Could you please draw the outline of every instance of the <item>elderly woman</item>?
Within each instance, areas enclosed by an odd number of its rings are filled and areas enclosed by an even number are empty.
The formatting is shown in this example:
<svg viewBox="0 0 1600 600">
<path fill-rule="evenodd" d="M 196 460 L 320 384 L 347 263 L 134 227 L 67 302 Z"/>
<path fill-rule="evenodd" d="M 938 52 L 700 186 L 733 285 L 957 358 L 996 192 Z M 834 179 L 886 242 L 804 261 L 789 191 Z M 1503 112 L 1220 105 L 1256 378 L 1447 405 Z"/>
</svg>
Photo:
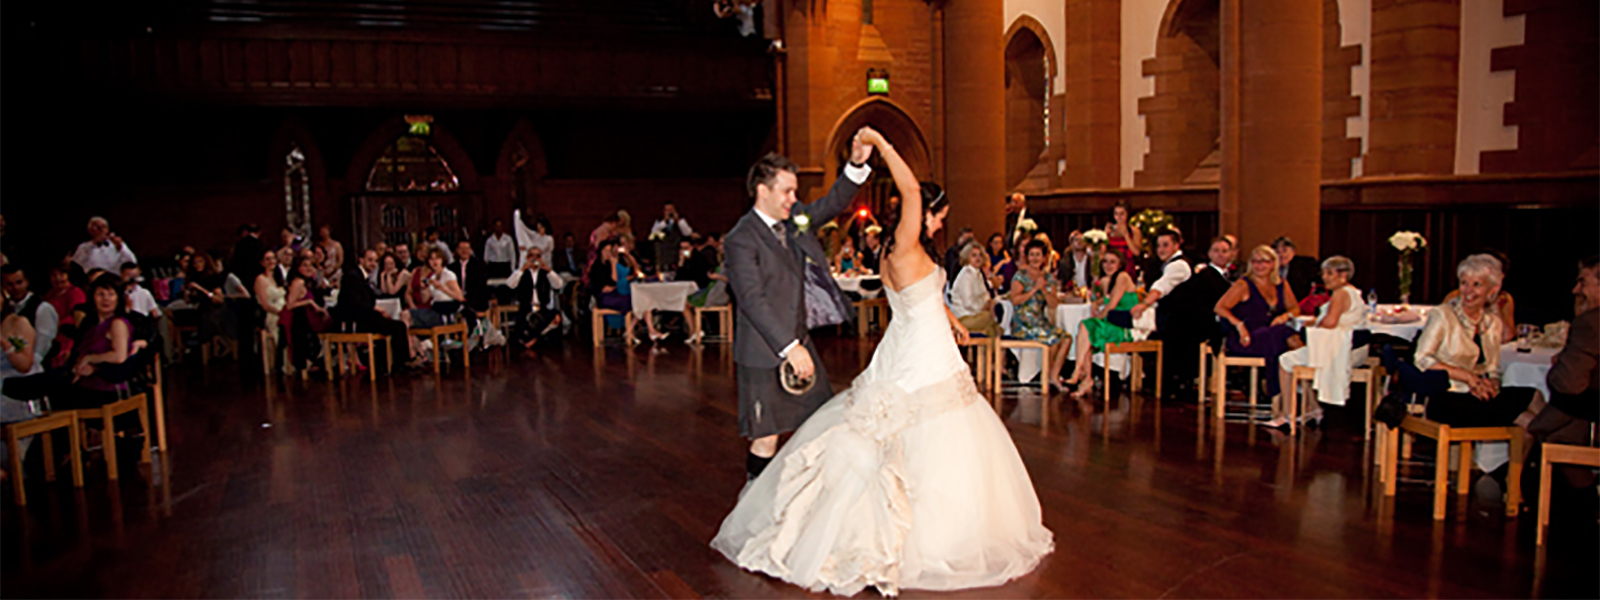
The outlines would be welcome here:
<svg viewBox="0 0 1600 600">
<path fill-rule="evenodd" d="M 1045 268 L 1049 247 L 1039 240 L 1026 241 L 1025 251 L 1019 254 L 1025 258 L 1010 283 L 1010 299 L 1015 307 L 1012 330 L 1013 337 L 1050 344 L 1052 360 L 1042 375 L 1050 385 L 1059 390 L 1065 385 L 1059 375 L 1070 349 L 1071 335 L 1054 324 L 1054 317 L 1059 300 L 1059 284 L 1051 271 Z"/>
<path fill-rule="evenodd" d="M 969 243 L 961 251 L 963 266 L 953 283 L 949 295 L 951 312 L 970 333 L 983 335 L 992 339 L 999 335 L 999 327 L 994 317 L 993 309 L 995 301 L 987 282 L 987 273 L 990 264 L 987 254 L 983 248 L 974 243 Z"/>
<path fill-rule="evenodd" d="M 1515 318 L 1515 304 L 1511 294 L 1502 289 L 1488 304 L 1495 311 L 1502 321 L 1507 337 L 1516 336 L 1517 328 Z M 1504 278 L 1509 272 L 1509 260 L 1504 254 L 1491 250 L 1486 250 L 1482 254 L 1498 262 L 1502 276 L 1502 284 Z M 1459 291 L 1453 290 L 1444 298 L 1445 303 L 1459 297 Z"/>
<path fill-rule="evenodd" d="M 1226 338 L 1226 351 L 1232 355 L 1264 358 L 1269 374 L 1278 371 L 1278 359 L 1287 349 L 1289 339 L 1296 333 L 1286 322 L 1299 315 L 1298 303 L 1292 291 L 1279 276 L 1277 252 L 1262 244 L 1251 251 L 1248 273 L 1235 282 L 1214 307 L 1214 311 L 1229 327 Z M 1267 376 L 1269 397 L 1280 394 L 1280 378 Z M 1269 427 L 1287 426 L 1287 419 L 1274 419 L 1263 424 Z"/>
<path fill-rule="evenodd" d="M 1317 369 L 1313 385 L 1316 393 L 1302 399 L 1300 423 L 1320 424 L 1324 414 L 1316 402 L 1343 406 L 1347 400 L 1352 366 L 1365 352 L 1351 351 L 1353 329 L 1367 320 L 1367 309 L 1361 300 L 1359 291 L 1349 283 L 1354 271 L 1354 263 L 1344 256 L 1333 256 L 1321 262 L 1321 279 L 1331 298 L 1323 304 L 1315 321 L 1306 327 L 1306 346 L 1280 356 L 1280 389 L 1292 389 L 1294 367 L 1309 366 Z M 1274 415 L 1274 422 L 1287 417 L 1282 413 Z"/>
<path fill-rule="evenodd" d="M 1443 371 L 1449 378 L 1449 390 L 1430 397 L 1426 416 L 1431 420 L 1458 427 L 1526 425 L 1543 404 L 1536 390 L 1529 388 L 1500 388 L 1500 346 L 1508 336 L 1500 317 L 1489 307 L 1500 290 L 1503 276 L 1499 261 L 1486 254 L 1475 254 L 1464 259 L 1457 267 L 1458 296 L 1429 312 L 1426 324 L 1416 343 L 1414 365 L 1422 371 Z"/>
</svg>

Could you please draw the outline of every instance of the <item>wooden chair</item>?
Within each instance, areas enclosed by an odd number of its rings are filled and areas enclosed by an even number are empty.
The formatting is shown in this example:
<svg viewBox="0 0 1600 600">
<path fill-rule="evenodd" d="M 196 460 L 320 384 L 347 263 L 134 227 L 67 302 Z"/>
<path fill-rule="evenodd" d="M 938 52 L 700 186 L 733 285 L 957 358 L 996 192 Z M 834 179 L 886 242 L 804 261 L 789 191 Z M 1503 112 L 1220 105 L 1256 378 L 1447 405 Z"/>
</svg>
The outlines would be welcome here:
<svg viewBox="0 0 1600 600">
<path fill-rule="evenodd" d="M 256 328 L 256 335 L 261 351 L 262 366 L 264 375 L 269 377 L 273 375 L 277 360 L 277 348 L 273 338 L 265 328 Z"/>
<path fill-rule="evenodd" d="M 1227 399 L 1226 386 L 1226 375 L 1229 367 L 1241 367 L 1250 369 L 1250 383 L 1247 395 L 1250 409 L 1248 420 L 1254 418 L 1258 399 L 1260 370 L 1266 366 L 1264 358 L 1231 356 L 1227 354 L 1224 346 L 1219 346 L 1213 351 L 1208 351 L 1208 345 L 1201 344 L 1200 379 L 1204 384 L 1207 373 L 1207 356 L 1210 355 L 1211 377 L 1210 386 L 1214 401 L 1214 418 L 1220 420 L 1224 418 Z M 1200 393 L 1202 397 L 1202 407 L 1206 386 L 1202 384 Z"/>
<path fill-rule="evenodd" d="M 45 477 L 47 481 L 56 481 L 52 431 L 59 429 L 67 429 L 73 483 L 75 487 L 84 487 L 81 451 L 78 444 L 80 437 L 79 422 L 71 410 L 47 414 L 38 418 L 5 425 L 5 437 L 10 460 L 15 501 L 18 506 L 26 506 L 26 500 L 20 439 L 37 435 L 43 451 Z"/>
<path fill-rule="evenodd" d="M 636 323 L 636 318 L 632 312 L 623 313 L 618 311 L 593 307 L 591 311 L 591 327 L 594 347 L 598 348 L 604 345 L 607 329 L 604 318 L 608 315 L 621 315 L 624 320 L 624 325 L 622 336 L 625 343 L 630 347 L 638 343 L 632 333 Z"/>
<path fill-rule="evenodd" d="M 1161 398 L 1162 394 L 1164 363 L 1164 354 L 1163 343 L 1157 339 L 1107 344 L 1104 353 L 1104 374 L 1105 380 L 1104 403 L 1109 406 L 1111 391 L 1111 356 L 1118 354 L 1131 354 L 1130 391 L 1135 392 L 1141 391 L 1143 378 L 1142 357 L 1145 353 L 1155 353 L 1157 369 L 1156 376 L 1156 398 Z"/>
<path fill-rule="evenodd" d="M 155 352 L 147 372 L 150 379 L 150 391 L 156 431 L 157 447 L 162 453 L 166 453 L 168 448 L 163 385 L 163 366 L 160 352 Z"/>
<path fill-rule="evenodd" d="M 490 308 L 487 312 L 487 317 L 492 327 L 505 331 L 507 328 L 507 315 L 514 315 L 520 311 L 520 306 L 514 303 L 507 305 L 497 305 Z"/>
<path fill-rule="evenodd" d="M 857 319 L 858 337 L 864 339 L 868 336 L 870 325 L 876 324 L 880 332 L 886 328 L 889 317 L 889 310 L 887 297 L 880 297 L 876 298 L 859 300 L 853 303 L 857 311 Z M 867 320 L 872 316 L 872 321 Z"/>
<path fill-rule="evenodd" d="M 1544 546 L 1549 520 L 1549 512 L 1551 493 L 1551 480 L 1554 464 L 1571 464 L 1587 466 L 1593 468 L 1600 468 L 1600 447 L 1581 446 L 1551 443 L 1543 443 L 1541 455 L 1540 480 L 1537 523 L 1537 545 Z M 1509 487 L 1515 487 L 1517 479 L 1508 479 Z"/>
<path fill-rule="evenodd" d="M 960 343 L 964 359 L 967 355 L 966 348 L 975 348 L 974 355 L 971 359 L 976 370 L 976 383 L 992 390 L 992 384 L 990 372 L 995 361 L 996 354 L 995 339 L 981 334 L 971 334 L 966 343 Z"/>
<path fill-rule="evenodd" d="M 319 334 L 325 349 L 323 356 L 328 379 L 333 380 L 336 369 L 341 376 L 347 371 L 349 363 L 346 359 L 346 348 L 365 345 L 367 351 L 369 379 L 375 382 L 377 373 L 375 357 L 375 349 L 379 343 L 387 343 L 389 336 L 373 333 L 339 332 Z M 393 368 L 393 357 L 386 349 L 387 367 L 391 373 Z M 438 340 L 435 336 L 434 341 L 436 354 L 438 351 Z M 356 356 L 353 347 L 350 351 L 351 359 Z M 334 368 L 337 360 L 337 369 Z"/>
<path fill-rule="evenodd" d="M 106 459 L 108 480 L 115 481 L 119 479 L 119 470 L 115 443 L 116 437 L 113 421 L 115 417 L 132 412 L 137 412 L 144 438 L 141 463 L 149 463 L 151 450 L 151 434 L 149 426 L 148 399 L 146 394 L 141 393 L 94 409 L 80 409 L 62 412 L 72 414 L 79 423 L 87 421 L 98 421 L 101 428 L 102 449 Z M 85 436 L 79 436 L 86 441 L 86 431 L 81 429 Z"/>
<path fill-rule="evenodd" d="M 1457 494 L 1469 493 L 1469 479 L 1472 468 L 1472 442 L 1485 441 L 1510 441 L 1510 458 L 1507 490 L 1506 511 L 1508 516 L 1515 516 L 1519 508 L 1521 472 L 1524 455 L 1522 428 L 1516 426 L 1496 427 L 1457 428 L 1416 416 L 1407 416 L 1398 428 L 1382 427 L 1380 435 L 1385 438 L 1381 460 L 1380 477 L 1384 484 L 1385 496 L 1394 496 L 1397 488 L 1400 438 L 1401 434 L 1426 437 L 1436 440 L 1433 519 L 1440 520 L 1444 519 L 1450 476 L 1450 445 L 1459 444 Z"/>
<path fill-rule="evenodd" d="M 693 317 L 696 321 L 696 329 L 701 333 L 697 341 L 712 341 L 732 343 L 734 322 L 732 305 L 720 305 L 695 308 Z M 711 338 L 704 336 L 704 318 L 707 313 L 713 313 L 717 315 L 721 335 Z"/>
<path fill-rule="evenodd" d="M 184 334 L 193 334 L 198 335 L 198 327 L 194 325 L 177 325 L 176 310 L 164 308 L 169 326 L 169 333 L 176 349 L 176 357 L 180 362 L 186 349 L 184 341 Z M 202 366 L 209 366 L 209 344 L 200 344 L 197 350 L 201 353 Z"/>
<path fill-rule="evenodd" d="M 436 375 L 441 372 L 441 363 L 448 358 L 448 352 L 441 346 L 441 341 L 446 340 L 453 336 L 457 337 L 462 345 L 463 365 L 470 368 L 470 352 L 466 345 L 468 334 L 466 322 L 457 322 L 430 328 L 414 328 L 409 330 L 410 335 L 424 336 L 431 339 L 434 354 L 433 369 Z"/>
<path fill-rule="evenodd" d="M 1371 440 L 1372 416 L 1378 396 L 1379 384 L 1385 376 L 1382 366 L 1374 366 L 1370 360 L 1368 365 L 1352 369 L 1350 380 L 1352 384 L 1357 383 L 1365 383 L 1365 407 L 1364 422 L 1365 440 Z M 1306 366 L 1295 366 L 1293 372 L 1293 384 L 1287 392 L 1289 405 L 1286 412 L 1290 418 L 1290 428 L 1292 433 L 1297 428 L 1301 403 L 1300 395 L 1302 383 L 1314 382 L 1316 368 Z"/>
</svg>

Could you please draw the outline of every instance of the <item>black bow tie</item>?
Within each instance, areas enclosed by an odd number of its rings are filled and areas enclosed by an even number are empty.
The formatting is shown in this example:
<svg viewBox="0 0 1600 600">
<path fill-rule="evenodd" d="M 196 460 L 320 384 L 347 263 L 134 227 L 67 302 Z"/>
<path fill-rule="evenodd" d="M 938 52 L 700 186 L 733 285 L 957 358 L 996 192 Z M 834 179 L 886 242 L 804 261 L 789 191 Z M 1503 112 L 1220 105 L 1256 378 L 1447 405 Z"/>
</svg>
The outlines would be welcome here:
<svg viewBox="0 0 1600 600">
<path fill-rule="evenodd" d="M 108 241 L 101 241 L 97 243 L 96 244 L 97 247 L 110 247 L 111 243 L 107 240 Z"/>
</svg>

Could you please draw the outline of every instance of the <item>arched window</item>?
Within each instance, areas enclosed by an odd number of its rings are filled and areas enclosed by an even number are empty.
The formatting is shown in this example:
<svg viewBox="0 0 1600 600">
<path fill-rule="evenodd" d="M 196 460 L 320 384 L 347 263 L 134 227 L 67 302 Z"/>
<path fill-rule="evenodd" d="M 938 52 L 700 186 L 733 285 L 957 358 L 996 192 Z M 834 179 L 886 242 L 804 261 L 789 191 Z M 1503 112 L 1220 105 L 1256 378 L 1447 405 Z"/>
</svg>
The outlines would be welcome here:
<svg viewBox="0 0 1600 600">
<path fill-rule="evenodd" d="M 298 145 L 292 145 L 285 157 L 284 184 L 284 195 L 286 214 L 286 224 L 300 236 L 310 240 L 311 230 L 311 184 L 309 174 L 305 164 L 305 156 Z"/>
<path fill-rule="evenodd" d="M 418 135 L 407 134 L 400 136 L 386 148 L 374 163 L 367 179 L 365 190 L 371 192 L 455 192 L 459 186 L 458 179 L 449 165 L 438 153 L 426 138 Z"/>
</svg>

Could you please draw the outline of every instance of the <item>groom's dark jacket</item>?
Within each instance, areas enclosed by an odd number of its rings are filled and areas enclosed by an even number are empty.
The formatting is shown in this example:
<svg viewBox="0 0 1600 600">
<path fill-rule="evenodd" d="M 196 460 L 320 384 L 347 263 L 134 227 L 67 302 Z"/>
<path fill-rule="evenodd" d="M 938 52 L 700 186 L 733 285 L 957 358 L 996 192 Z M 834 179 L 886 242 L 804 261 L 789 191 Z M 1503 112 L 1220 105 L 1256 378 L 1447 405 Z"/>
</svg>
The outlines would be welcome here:
<svg viewBox="0 0 1600 600">
<path fill-rule="evenodd" d="M 776 368 L 782 361 L 778 353 L 794 340 L 801 340 L 815 358 L 816 352 L 807 338 L 803 261 L 807 258 L 820 265 L 829 265 L 820 243 L 812 232 L 841 213 L 853 198 L 860 187 L 841 173 L 826 196 L 810 204 L 795 203 L 785 224 L 788 241 L 787 250 L 754 209 L 746 213 L 724 238 L 725 261 L 724 268 L 729 280 L 737 313 L 734 341 L 734 358 L 737 363 L 754 368 Z M 836 286 L 828 285 L 824 289 L 841 305 L 849 306 Z M 795 220 L 803 214 L 808 220 L 810 232 L 800 232 Z"/>
</svg>

